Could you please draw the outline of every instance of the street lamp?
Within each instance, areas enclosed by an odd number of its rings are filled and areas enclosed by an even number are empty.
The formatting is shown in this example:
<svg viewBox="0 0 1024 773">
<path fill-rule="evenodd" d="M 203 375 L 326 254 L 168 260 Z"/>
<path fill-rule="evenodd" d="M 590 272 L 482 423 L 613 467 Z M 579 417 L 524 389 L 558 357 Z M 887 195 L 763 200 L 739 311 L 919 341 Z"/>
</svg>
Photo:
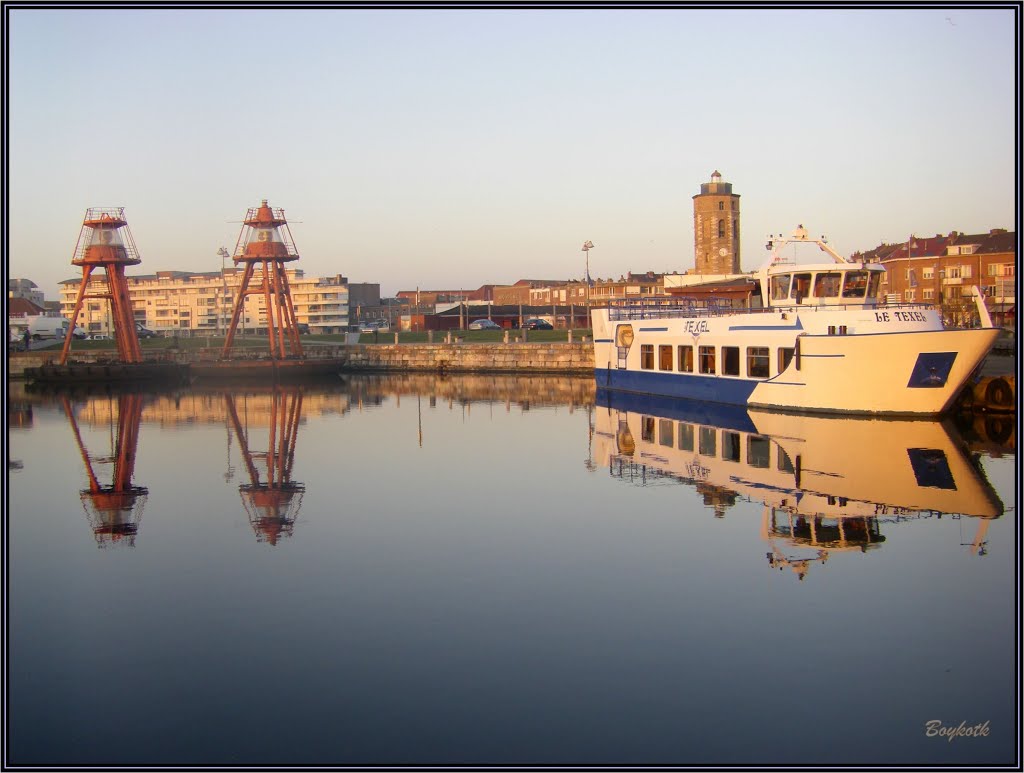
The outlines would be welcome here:
<svg viewBox="0 0 1024 773">
<path fill-rule="evenodd" d="M 586 269 L 585 273 L 586 291 L 586 306 L 587 322 L 589 323 L 590 290 L 591 284 L 591 279 L 589 273 L 589 250 L 595 247 L 591 240 L 586 240 L 583 245 L 581 250 L 585 252 L 586 260 Z"/>
<path fill-rule="evenodd" d="M 221 279 L 222 277 L 222 296 L 216 305 L 216 328 L 218 337 L 220 337 L 224 302 L 228 297 L 225 272 L 225 260 L 231 256 L 225 247 L 221 246 L 216 253 L 222 258 Z"/>
</svg>

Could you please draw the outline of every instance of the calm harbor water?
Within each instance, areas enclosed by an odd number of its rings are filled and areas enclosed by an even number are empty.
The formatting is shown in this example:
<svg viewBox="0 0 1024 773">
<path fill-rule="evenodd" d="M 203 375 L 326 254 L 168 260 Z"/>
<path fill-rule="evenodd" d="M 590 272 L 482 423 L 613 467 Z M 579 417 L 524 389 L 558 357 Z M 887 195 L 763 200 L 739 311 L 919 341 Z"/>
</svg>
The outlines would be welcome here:
<svg viewBox="0 0 1024 773">
<path fill-rule="evenodd" d="M 328 386 L 60 396 L 10 386 L 8 417 L 8 764 L 53 765 L 666 764 L 1013 764 L 1018 746 L 1015 438 L 997 426 L 995 442 L 949 424 L 784 417 L 597 396 L 590 380 L 492 377 L 361 377 Z M 949 739 L 961 722 L 979 733 Z"/>
</svg>

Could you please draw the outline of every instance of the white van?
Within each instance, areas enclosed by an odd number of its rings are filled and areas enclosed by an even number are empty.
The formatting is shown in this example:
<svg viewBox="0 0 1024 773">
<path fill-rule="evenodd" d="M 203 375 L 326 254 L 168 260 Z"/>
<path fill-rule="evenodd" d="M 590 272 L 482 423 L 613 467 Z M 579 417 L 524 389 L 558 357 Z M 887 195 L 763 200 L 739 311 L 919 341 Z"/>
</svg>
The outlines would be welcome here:
<svg viewBox="0 0 1024 773">
<path fill-rule="evenodd" d="M 29 330 L 32 340 L 59 339 L 63 340 L 66 336 L 70 322 L 67 318 L 39 315 L 26 317 Z"/>
</svg>

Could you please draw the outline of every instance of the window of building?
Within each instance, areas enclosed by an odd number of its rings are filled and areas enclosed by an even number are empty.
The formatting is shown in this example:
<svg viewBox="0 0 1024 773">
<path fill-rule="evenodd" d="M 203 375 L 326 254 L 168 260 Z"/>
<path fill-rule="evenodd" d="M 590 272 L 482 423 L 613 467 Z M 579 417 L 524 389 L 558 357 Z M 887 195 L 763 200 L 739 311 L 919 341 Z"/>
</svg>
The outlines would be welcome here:
<svg viewBox="0 0 1024 773">
<path fill-rule="evenodd" d="M 716 430 L 711 427 L 700 427 L 698 438 L 698 452 L 702 455 L 712 457 L 717 456 L 717 441 Z"/>
<path fill-rule="evenodd" d="M 716 370 L 715 365 L 715 347 L 711 346 L 699 346 L 699 372 L 703 374 L 715 374 Z"/>
<path fill-rule="evenodd" d="M 780 374 L 788 367 L 794 356 L 794 348 L 780 348 L 778 351 L 778 365 Z"/>
<path fill-rule="evenodd" d="M 694 427 L 690 424 L 681 422 L 679 425 L 678 440 L 678 449 L 686 451 L 694 451 Z"/>
<path fill-rule="evenodd" d="M 678 348 L 678 367 L 681 372 L 693 372 L 693 345 L 680 345 Z"/>
<path fill-rule="evenodd" d="M 674 422 L 670 419 L 659 419 L 659 444 L 665 447 L 672 448 L 674 445 Z"/>
<path fill-rule="evenodd" d="M 654 369 L 654 348 L 653 344 L 642 344 L 640 349 L 641 369 Z"/>
<path fill-rule="evenodd" d="M 723 362 L 723 367 L 722 372 L 724 375 L 735 376 L 739 376 L 740 363 L 739 347 L 727 346 L 722 346 Z"/>
<path fill-rule="evenodd" d="M 719 206 L 718 207 L 720 211 L 724 210 L 724 201 L 720 201 L 718 202 Z"/>
<path fill-rule="evenodd" d="M 970 278 L 972 275 L 972 265 L 965 265 L 961 267 L 961 274 L 962 278 Z"/>
<path fill-rule="evenodd" d="M 769 375 L 769 351 L 768 347 L 747 347 L 747 376 L 751 378 L 767 378 Z"/>
<path fill-rule="evenodd" d="M 725 221 L 721 219 L 718 222 L 718 237 L 725 237 Z"/>
<path fill-rule="evenodd" d="M 923 300 L 934 300 L 934 290 L 929 288 L 922 288 L 922 296 Z"/>
<path fill-rule="evenodd" d="M 929 267 L 923 269 L 922 275 L 923 279 L 928 280 L 934 279 L 934 274 L 935 270 L 934 267 Z"/>
<path fill-rule="evenodd" d="M 659 370 L 665 371 L 669 371 L 673 370 L 673 353 L 671 345 L 659 345 L 658 350 L 659 360 L 658 358 Z"/>
<path fill-rule="evenodd" d="M 961 275 L 960 270 L 960 266 L 950 266 L 945 269 L 945 274 L 946 278 L 960 278 Z"/>
<path fill-rule="evenodd" d="M 722 436 L 722 441 L 723 451 L 722 456 L 723 460 L 735 462 L 739 462 L 741 457 L 741 441 L 739 432 L 723 431 Z"/>
<path fill-rule="evenodd" d="M 907 289 L 904 294 L 905 300 L 912 303 L 915 299 L 916 294 L 916 290 L 912 289 Z"/>
</svg>

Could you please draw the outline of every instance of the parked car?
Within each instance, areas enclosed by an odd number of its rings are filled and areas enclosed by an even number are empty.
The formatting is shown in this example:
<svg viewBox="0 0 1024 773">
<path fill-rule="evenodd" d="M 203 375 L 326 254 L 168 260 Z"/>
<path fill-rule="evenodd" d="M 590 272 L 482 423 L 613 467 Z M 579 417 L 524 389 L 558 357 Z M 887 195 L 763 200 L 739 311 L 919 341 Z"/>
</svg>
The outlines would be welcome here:
<svg viewBox="0 0 1024 773">
<path fill-rule="evenodd" d="M 72 338 L 79 340 L 85 340 L 89 337 L 88 333 L 80 328 L 76 327 L 72 333 Z"/>
<path fill-rule="evenodd" d="M 110 340 L 109 336 L 102 334 L 90 334 L 87 340 L 95 341 L 106 340 Z"/>
<path fill-rule="evenodd" d="M 537 318 L 533 318 L 525 320 L 522 327 L 529 330 L 553 330 L 553 325 L 545 320 Z"/>
<path fill-rule="evenodd" d="M 370 320 L 360 324 L 360 332 L 387 332 L 389 328 L 387 321 L 383 320 Z"/>
<path fill-rule="evenodd" d="M 306 335 L 310 334 L 310 327 L 308 323 L 297 322 L 297 332 L 301 335 Z"/>
<path fill-rule="evenodd" d="M 487 319 L 479 319 L 470 323 L 468 327 L 469 330 L 501 330 L 500 326 L 491 320 Z"/>
<path fill-rule="evenodd" d="M 144 327 L 138 324 L 136 327 L 137 334 L 140 339 L 147 338 L 153 338 L 157 337 L 157 333 Z"/>
</svg>

